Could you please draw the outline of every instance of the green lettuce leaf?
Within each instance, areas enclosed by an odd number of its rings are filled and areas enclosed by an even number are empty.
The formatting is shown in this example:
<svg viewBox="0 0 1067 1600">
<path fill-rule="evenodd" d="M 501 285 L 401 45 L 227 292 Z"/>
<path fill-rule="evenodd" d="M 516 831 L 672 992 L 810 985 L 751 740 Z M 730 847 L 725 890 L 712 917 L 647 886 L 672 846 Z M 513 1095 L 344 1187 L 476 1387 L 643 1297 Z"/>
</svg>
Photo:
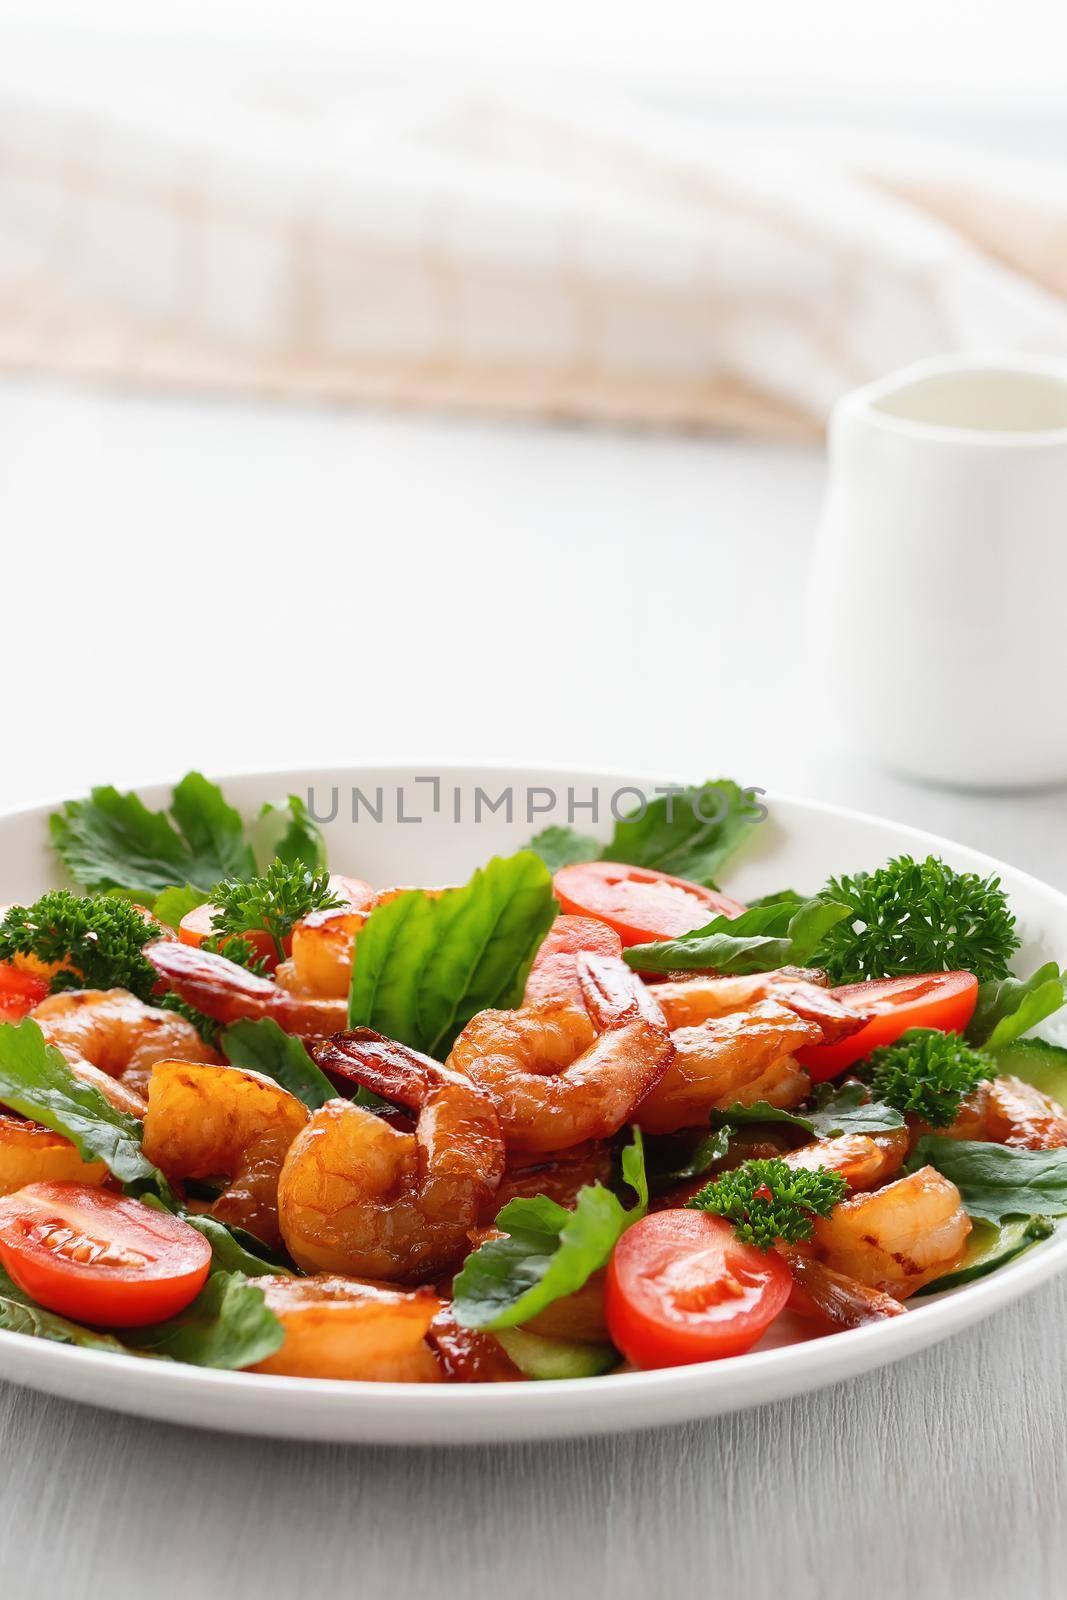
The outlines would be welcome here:
<svg viewBox="0 0 1067 1600">
<path fill-rule="evenodd" d="M 274 1353 L 285 1340 L 282 1324 L 268 1308 L 263 1293 L 238 1272 L 215 1271 L 192 1304 L 176 1316 L 158 1324 L 123 1330 L 123 1340 L 135 1353 L 163 1357 L 193 1365 L 228 1370 L 240 1369 L 254 1364 Z"/>
<path fill-rule="evenodd" d="M 316 872 L 328 867 L 327 849 L 322 832 L 311 816 L 304 801 L 298 795 L 289 795 L 287 807 L 265 804 L 250 830 L 250 840 L 258 872 L 263 873 L 275 858 L 290 866 L 302 864 Z"/>
<path fill-rule="evenodd" d="M 0 1268 L 0 1330 L 23 1334 L 73 1346 L 119 1354 L 124 1353 L 124 1347 L 114 1336 L 84 1327 L 38 1305 Z"/>
<path fill-rule="evenodd" d="M 154 917 L 176 930 L 184 917 L 208 901 L 210 897 L 208 892 L 196 888 L 188 883 L 183 886 L 171 886 L 156 897 L 151 907 Z"/>
<path fill-rule="evenodd" d="M 1065 1004 L 1065 977 L 1055 963 L 1049 962 L 1041 967 L 1026 980 L 1011 977 L 988 980 L 980 985 L 976 1009 L 964 1036 L 972 1046 L 994 1051 L 1014 1041 Z"/>
<path fill-rule="evenodd" d="M 826 1084 L 817 1089 L 810 1105 L 795 1111 L 783 1110 L 761 1100 L 744 1106 L 736 1102 L 723 1111 L 712 1110 L 711 1119 L 714 1126 L 734 1127 L 762 1123 L 776 1123 L 794 1126 L 818 1138 L 828 1138 L 850 1133 L 875 1133 L 901 1129 L 905 1124 L 903 1115 L 893 1107 L 877 1102 L 863 1103 L 868 1091 L 862 1083 L 852 1080 L 841 1085 Z"/>
<path fill-rule="evenodd" d="M 133 1194 L 153 1190 L 174 1210 L 173 1194 L 162 1173 L 142 1154 L 141 1145 L 142 1128 L 136 1119 L 112 1106 L 95 1086 L 76 1077 L 59 1049 L 47 1044 L 39 1026 L 31 1017 L 18 1024 L 0 1025 L 0 1103 L 71 1140 L 84 1160 L 101 1161 Z"/>
<path fill-rule="evenodd" d="M 270 1017 L 254 1021 L 246 1020 L 233 1023 L 220 1034 L 220 1047 L 229 1062 L 236 1067 L 257 1072 L 273 1080 L 314 1111 L 337 1096 L 337 1092 L 313 1060 L 300 1039 L 286 1033 Z"/>
<path fill-rule="evenodd" d="M 623 1178 L 638 1196 L 635 1205 L 627 1211 L 613 1191 L 598 1183 L 581 1188 L 573 1211 L 543 1196 L 512 1200 L 499 1213 L 495 1223 L 508 1237 L 487 1242 L 469 1256 L 453 1285 L 453 1311 L 459 1323 L 476 1328 L 507 1328 L 523 1324 L 554 1301 L 580 1289 L 594 1272 L 606 1265 L 615 1244 L 627 1227 L 647 1213 L 648 1193 L 640 1131 L 634 1129 L 634 1140 L 622 1155 Z"/>
<path fill-rule="evenodd" d="M 414 889 L 375 909 L 357 935 L 349 1009 L 350 1025 L 368 1027 L 431 1055 L 442 1057 L 470 1018 L 485 1008 L 517 1006 L 534 956 L 555 915 L 551 877 L 543 861 L 528 850 L 507 858 L 495 858 L 463 887 L 446 891 L 436 899 Z"/>
<path fill-rule="evenodd" d="M 556 825 L 544 829 L 530 841 L 528 848 L 540 857 L 553 874 L 564 866 L 598 859 L 601 854 L 601 847 L 597 841 L 566 826 Z"/>
<path fill-rule="evenodd" d="M 1020 1150 L 992 1143 L 956 1140 L 936 1134 L 921 1137 L 906 1166 L 909 1173 L 929 1163 L 959 1188 L 964 1208 L 972 1217 L 999 1223 L 1009 1217 L 1067 1216 L 1067 1149 L 1059 1148 L 1040 1151 Z"/>
<path fill-rule="evenodd" d="M 648 972 L 699 971 L 710 970 L 723 975 L 740 975 L 772 970 L 785 965 L 803 966 L 813 958 L 827 931 L 848 914 L 848 907 L 834 902 L 815 898 L 798 903 L 792 899 L 751 907 L 738 917 L 717 916 L 703 927 L 679 938 L 632 946 L 623 952 L 625 960 L 635 969 Z"/>
<path fill-rule="evenodd" d="M 124 795 L 111 786 L 92 789 L 90 799 L 70 801 L 49 819 L 54 845 L 73 881 L 90 890 L 117 889 L 149 904 L 167 888 L 183 883 L 206 891 L 224 877 L 252 877 L 255 865 L 239 813 L 227 804 L 220 789 L 198 773 L 192 771 L 173 790 L 170 813 L 149 811 L 133 793 Z"/>
</svg>

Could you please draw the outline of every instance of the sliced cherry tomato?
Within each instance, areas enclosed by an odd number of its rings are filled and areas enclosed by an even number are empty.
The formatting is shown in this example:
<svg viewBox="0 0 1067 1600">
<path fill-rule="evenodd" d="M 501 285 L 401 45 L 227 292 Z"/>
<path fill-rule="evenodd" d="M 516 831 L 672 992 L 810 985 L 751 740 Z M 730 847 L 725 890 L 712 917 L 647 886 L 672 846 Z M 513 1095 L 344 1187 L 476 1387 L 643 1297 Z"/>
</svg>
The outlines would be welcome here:
<svg viewBox="0 0 1067 1600">
<path fill-rule="evenodd" d="M 13 1280 L 39 1304 L 71 1318 L 93 1324 L 118 1327 L 142 1325 L 173 1316 L 196 1298 L 208 1275 L 212 1251 L 203 1236 L 179 1218 L 150 1208 L 136 1200 L 76 1182 L 43 1182 L 29 1185 L 0 1199 L 0 1261 Z"/>
<path fill-rule="evenodd" d="M 598 861 L 564 866 L 554 876 L 555 893 L 565 913 L 601 920 L 617 932 L 625 946 L 679 937 L 707 924 L 715 915 L 738 916 L 746 909 L 742 904 L 703 886 L 658 871 L 610 861 Z"/>
<path fill-rule="evenodd" d="M 622 953 L 622 942 L 617 932 L 602 921 L 589 917 L 561 915 L 556 918 L 539 948 L 528 978 L 525 991 L 525 1002 L 572 1000 L 581 1008 L 585 1005 L 578 976 L 577 959 L 579 954 L 594 954 L 619 958 Z"/>
<path fill-rule="evenodd" d="M 50 986 L 47 979 L 7 963 L 0 963 L 0 1022 L 17 1022 L 24 1018 L 48 995 Z"/>
<path fill-rule="evenodd" d="M 830 1079 L 877 1048 L 893 1043 L 907 1030 L 915 1027 L 962 1032 L 970 1021 L 977 1001 L 978 981 L 971 973 L 959 971 L 911 975 L 851 984 L 831 990 L 833 995 L 856 1009 L 871 1014 L 871 1019 L 862 1029 L 835 1043 L 802 1047 L 795 1056 L 816 1083 Z"/>
<path fill-rule="evenodd" d="M 764 1253 L 739 1241 L 730 1224 L 703 1212 L 678 1209 L 655 1212 L 628 1229 L 616 1245 L 606 1273 L 605 1314 L 612 1341 L 636 1367 L 657 1368 L 707 1361 L 739 1354 L 751 1347 L 785 1306 L 793 1285 L 788 1266 L 775 1251 Z"/>
<path fill-rule="evenodd" d="M 183 916 L 179 926 L 178 937 L 181 942 L 198 949 L 206 939 L 215 936 L 213 921 L 217 908 L 210 903 L 205 903 Z M 266 961 L 271 971 L 278 963 L 277 950 L 272 937 L 265 929 L 255 929 L 243 933 L 222 938 L 219 947 L 220 953 L 225 953 L 225 947 L 231 937 L 239 937 L 249 942 L 254 948 L 257 956 Z M 282 941 L 288 955 L 291 940 Z"/>
</svg>

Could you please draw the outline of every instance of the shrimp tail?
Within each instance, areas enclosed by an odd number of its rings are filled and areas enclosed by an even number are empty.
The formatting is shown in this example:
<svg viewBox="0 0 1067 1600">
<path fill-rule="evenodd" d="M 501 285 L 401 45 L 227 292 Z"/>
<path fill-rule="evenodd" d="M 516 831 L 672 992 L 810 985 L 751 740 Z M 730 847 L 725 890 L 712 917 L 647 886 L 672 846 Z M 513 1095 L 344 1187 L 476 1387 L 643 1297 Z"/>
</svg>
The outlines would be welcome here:
<svg viewBox="0 0 1067 1600">
<path fill-rule="evenodd" d="M 837 1328 L 854 1328 L 904 1314 L 905 1307 L 892 1296 L 835 1270 L 791 1247 L 779 1245 L 779 1252 L 787 1262 L 794 1280 L 794 1287 L 789 1303 L 790 1309 L 803 1316 L 824 1319 Z"/>
<path fill-rule="evenodd" d="M 143 953 L 159 974 L 182 1000 L 224 1025 L 243 1020 L 271 1018 L 287 1032 L 309 1038 L 322 1038 L 336 1032 L 347 1016 L 347 1002 L 342 999 L 300 996 L 280 987 L 274 980 L 255 975 L 222 955 L 185 944 L 160 941 L 146 946 Z"/>
<path fill-rule="evenodd" d="M 665 1026 L 664 1014 L 651 991 L 640 978 L 621 958 L 583 951 L 577 958 L 577 972 L 585 1006 L 594 1025 L 600 1030 L 640 1017 L 659 1026 Z"/>
<path fill-rule="evenodd" d="M 357 1083 L 386 1099 L 414 1110 L 421 1108 L 429 1086 L 435 1075 L 444 1071 L 440 1064 L 428 1057 L 396 1041 L 392 1041 L 369 1028 L 362 1027 L 335 1034 L 312 1047 L 311 1054 L 323 1071 Z"/>
</svg>

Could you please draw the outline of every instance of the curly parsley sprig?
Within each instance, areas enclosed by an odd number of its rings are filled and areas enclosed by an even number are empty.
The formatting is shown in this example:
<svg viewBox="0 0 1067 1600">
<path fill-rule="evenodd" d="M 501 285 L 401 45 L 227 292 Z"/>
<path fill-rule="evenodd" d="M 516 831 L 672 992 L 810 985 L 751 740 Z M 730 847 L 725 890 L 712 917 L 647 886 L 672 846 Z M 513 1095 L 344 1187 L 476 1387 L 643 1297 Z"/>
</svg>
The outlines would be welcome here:
<svg viewBox="0 0 1067 1600">
<path fill-rule="evenodd" d="M 779 1240 L 795 1244 L 811 1237 L 815 1216 L 826 1217 L 847 1192 L 847 1184 L 841 1175 L 824 1168 L 794 1169 L 778 1158 L 750 1160 L 710 1182 L 687 1203 L 688 1207 L 719 1215 L 732 1224 L 739 1239 L 766 1252 Z"/>
<path fill-rule="evenodd" d="M 982 1081 L 995 1075 L 996 1067 L 992 1059 L 967 1045 L 959 1034 L 942 1032 L 930 1029 L 910 1029 L 896 1042 L 873 1052 L 868 1063 L 871 1087 L 875 1097 L 904 1113 L 911 1113 L 933 1128 L 945 1128 L 955 1120 L 963 1100 L 975 1091 Z"/>
<path fill-rule="evenodd" d="M 1007 976 L 1009 960 L 1020 943 L 1000 880 L 992 875 L 984 879 L 974 872 L 957 872 L 935 856 L 919 862 L 906 855 L 892 859 L 880 869 L 829 879 L 821 897 L 848 905 L 852 913 L 829 929 L 815 958 L 836 984 L 914 972 L 966 970 L 983 980 Z"/>
<path fill-rule="evenodd" d="M 147 1002 L 158 982 L 158 974 L 142 954 L 144 946 L 158 939 L 161 930 L 122 895 L 104 894 L 81 898 L 64 889 L 45 893 L 30 906 L 10 906 L 0 923 L 0 961 L 9 961 L 17 955 L 31 956 L 50 966 L 58 963 L 58 969 L 50 978 L 52 992 L 86 988 L 123 988 Z"/>
<path fill-rule="evenodd" d="M 328 872 L 313 870 L 300 861 L 288 863 L 276 859 L 261 876 L 247 880 L 231 878 L 220 883 L 210 892 L 215 911 L 212 923 L 216 936 L 239 935 L 261 930 L 270 934 L 280 960 L 285 958 L 284 943 L 296 924 L 314 911 L 341 908 L 345 902 L 330 888 Z M 233 959 L 231 943 L 227 943 L 225 951 L 228 958 Z"/>
</svg>

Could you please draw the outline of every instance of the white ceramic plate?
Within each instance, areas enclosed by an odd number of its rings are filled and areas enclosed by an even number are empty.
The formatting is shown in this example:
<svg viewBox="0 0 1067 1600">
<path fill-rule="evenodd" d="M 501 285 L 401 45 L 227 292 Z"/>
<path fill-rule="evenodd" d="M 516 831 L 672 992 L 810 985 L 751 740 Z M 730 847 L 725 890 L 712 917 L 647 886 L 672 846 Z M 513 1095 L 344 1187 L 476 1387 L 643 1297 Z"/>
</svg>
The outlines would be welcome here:
<svg viewBox="0 0 1067 1600">
<path fill-rule="evenodd" d="M 1067 1237 L 1061 1232 L 986 1279 L 914 1305 L 905 1316 L 869 1327 L 796 1343 L 784 1318 L 756 1351 L 717 1363 L 575 1381 L 493 1385 L 435 1386 L 326 1382 L 194 1369 L 64 1347 L 16 1334 L 0 1333 L 0 1376 L 57 1395 L 154 1418 L 250 1433 L 327 1440 L 432 1444 L 559 1437 L 659 1425 L 744 1408 L 836 1382 L 926 1347 L 1014 1300 L 1067 1266 Z M 608 836 L 611 796 L 630 784 L 650 793 L 656 778 L 537 770 L 391 768 L 259 774 L 222 780 L 228 797 L 246 814 L 290 792 L 314 792 L 320 814 L 329 813 L 337 790 L 337 815 L 325 824 L 332 867 L 382 884 L 458 882 L 494 853 L 516 849 L 548 821 L 567 821 L 569 795 L 579 804 L 599 792 L 602 816 L 594 826 L 587 808 L 573 814 L 578 827 Z M 1067 897 L 1014 869 L 919 831 L 830 806 L 769 796 L 770 814 L 728 879 L 728 889 L 743 899 L 786 886 L 815 889 L 833 872 L 875 867 L 895 852 L 938 853 L 958 868 L 1000 873 L 1018 917 L 1024 944 L 1018 958 L 1020 972 L 1067 952 Z M 60 880 L 46 843 L 48 806 L 0 817 L 0 902 L 31 899 Z M 148 805 L 165 804 L 166 787 L 141 790 Z M 358 823 L 351 822 L 353 788 L 362 790 Z M 488 805 L 509 790 L 513 804 L 509 821 L 506 800 L 493 812 Z M 634 804 L 632 793 L 619 799 L 620 810 Z M 527 820 L 528 802 L 538 811 L 532 827 Z M 371 818 L 365 800 L 381 813 L 381 822 Z"/>
</svg>

